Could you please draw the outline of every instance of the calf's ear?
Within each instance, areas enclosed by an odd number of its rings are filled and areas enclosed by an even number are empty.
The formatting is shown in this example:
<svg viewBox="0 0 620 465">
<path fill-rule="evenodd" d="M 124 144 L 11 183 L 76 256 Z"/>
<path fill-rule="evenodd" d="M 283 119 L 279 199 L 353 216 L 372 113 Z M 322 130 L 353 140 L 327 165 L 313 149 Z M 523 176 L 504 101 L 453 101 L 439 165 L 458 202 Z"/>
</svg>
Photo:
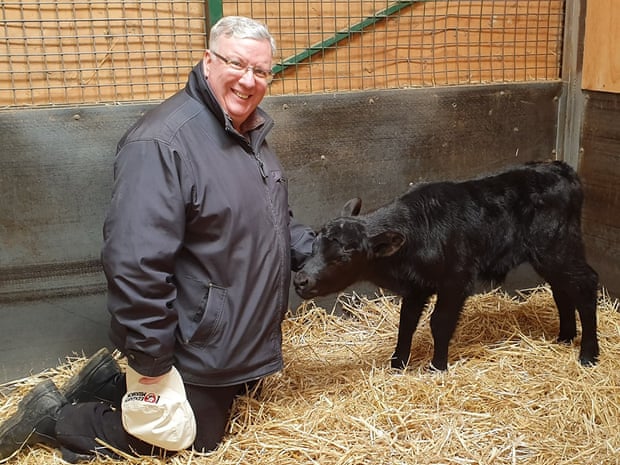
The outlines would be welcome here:
<svg viewBox="0 0 620 465">
<path fill-rule="evenodd" d="M 404 235 L 394 231 L 385 231 L 370 238 L 370 242 L 372 250 L 375 256 L 381 257 L 390 256 L 397 252 L 401 248 L 405 241 Z"/>
<path fill-rule="evenodd" d="M 341 216 L 358 216 L 360 212 L 362 202 L 360 198 L 353 198 L 346 202 L 341 211 Z"/>
</svg>

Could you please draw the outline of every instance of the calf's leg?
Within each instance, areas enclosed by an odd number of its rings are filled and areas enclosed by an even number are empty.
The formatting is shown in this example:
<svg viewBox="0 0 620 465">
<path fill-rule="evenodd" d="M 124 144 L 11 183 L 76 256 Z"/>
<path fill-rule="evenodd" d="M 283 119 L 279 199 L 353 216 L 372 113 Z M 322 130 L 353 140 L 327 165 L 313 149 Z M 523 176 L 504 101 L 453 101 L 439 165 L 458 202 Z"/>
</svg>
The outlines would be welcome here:
<svg viewBox="0 0 620 465">
<path fill-rule="evenodd" d="M 561 286 L 555 284 L 551 286 L 553 295 L 554 301 L 558 310 L 559 316 L 560 328 L 558 338 L 558 342 L 565 343 L 571 343 L 577 334 L 576 323 L 575 305 L 570 297 Z"/>
<path fill-rule="evenodd" d="M 418 292 L 403 296 L 400 311 L 400 317 L 397 344 L 391 359 L 391 367 L 399 370 L 404 369 L 407 365 L 410 355 L 413 334 L 416 329 L 424 307 L 432 293 L 428 292 Z"/>
<path fill-rule="evenodd" d="M 553 292 L 554 300 L 557 306 L 560 320 L 560 329 L 558 340 L 562 342 L 571 342 L 576 335 L 576 324 L 575 307 L 578 312 L 582 330 L 582 336 L 579 360 L 582 365 L 587 366 L 596 364 L 599 356 L 599 349 L 597 335 L 597 317 L 596 313 L 598 280 L 598 275 L 583 259 L 573 259 L 570 263 L 552 267 L 552 271 L 543 269 L 538 272 L 550 285 Z"/>
<path fill-rule="evenodd" d="M 459 317 L 466 299 L 468 295 L 461 289 L 443 289 L 438 293 L 436 306 L 431 317 L 431 329 L 434 342 L 434 353 L 431 364 L 431 368 L 436 370 L 443 371 L 447 370 L 448 364 L 448 352 L 449 344 L 457 325 Z"/>
<path fill-rule="evenodd" d="M 576 269 L 576 275 L 579 280 L 573 287 L 575 294 L 575 302 L 581 323 L 582 331 L 582 338 L 579 359 L 581 364 L 585 366 L 595 365 L 597 363 L 599 354 L 599 348 L 597 336 L 597 301 L 598 275 L 585 261 Z"/>
</svg>

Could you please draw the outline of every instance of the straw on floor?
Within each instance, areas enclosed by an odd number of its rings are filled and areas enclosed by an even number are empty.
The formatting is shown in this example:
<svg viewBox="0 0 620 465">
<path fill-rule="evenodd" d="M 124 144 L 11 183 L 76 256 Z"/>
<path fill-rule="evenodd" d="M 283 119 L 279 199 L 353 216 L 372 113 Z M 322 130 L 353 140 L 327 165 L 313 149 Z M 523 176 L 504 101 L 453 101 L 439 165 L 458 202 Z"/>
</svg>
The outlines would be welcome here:
<svg viewBox="0 0 620 465">
<path fill-rule="evenodd" d="M 410 364 L 404 372 L 395 372 L 388 368 L 397 332 L 399 298 L 382 295 L 371 298 L 348 295 L 339 297 L 346 314 L 338 317 L 307 302 L 284 322 L 285 370 L 265 380 L 259 397 L 243 397 L 236 403 L 228 434 L 218 450 L 205 454 L 187 451 L 170 458 L 125 457 L 123 463 L 148 465 L 163 464 L 246 464 L 277 465 L 300 464 L 343 465 L 454 464 L 611 465 L 620 463 L 620 315 L 617 301 L 602 293 L 599 299 L 600 364 L 590 368 L 582 367 L 578 361 L 578 339 L 572 346 L 554 343 L 558 330 L 558 315 L 549 288 L 540 287 L 512 297 L 497 290 L 469 298 L 450 348 L 450 368 L 445 374 L 427 371 L 433 345 L 428 324 L 432 303 L 414 336 Z M 75 356 L 59 367 L 15 384 L 10 394 L 1 399 L 0 421 L 12 413 L 23 394 L 46 375 L 61 385 L 85 360 Z M 5 463 L 21 465 L 63 463 L 58 452 L 42 446 L 24 450 Z M 118 463 L 101 456 L 93 464 Z"/>
</svg>

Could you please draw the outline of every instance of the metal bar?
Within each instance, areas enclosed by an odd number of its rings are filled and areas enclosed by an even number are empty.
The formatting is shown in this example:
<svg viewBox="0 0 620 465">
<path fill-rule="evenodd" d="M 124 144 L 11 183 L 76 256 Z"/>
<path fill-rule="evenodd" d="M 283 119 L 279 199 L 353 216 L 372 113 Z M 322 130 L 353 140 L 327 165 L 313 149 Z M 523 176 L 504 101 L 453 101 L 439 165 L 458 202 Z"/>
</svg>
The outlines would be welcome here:
<svg viewBox="0 0 620 465">
<path fill-rule="evenodd" d="M 333 36 L 323 41 L 309 47 L 300 53 L 291 57 L 276 65 L 272 68 L 272 72 L 276 74 L 280 73 L 290 66 L 293 66 L 309 58 L 314 55 L 323 51 L 343 40 L 350 38 L 353 33 L 361 32 L 368 27 L 377 23 L 420 0 L 415 0 L 411 1 L 400 1 L 352 26 L 345 30 L 340 32 L 336 32 Z"/>
<path fill-rule="evenodd" d="M 208 38 L 211 27 L 220 19 L 223 17 L 223 0 L 206 0 L 206 37 Z"/>
</svg>

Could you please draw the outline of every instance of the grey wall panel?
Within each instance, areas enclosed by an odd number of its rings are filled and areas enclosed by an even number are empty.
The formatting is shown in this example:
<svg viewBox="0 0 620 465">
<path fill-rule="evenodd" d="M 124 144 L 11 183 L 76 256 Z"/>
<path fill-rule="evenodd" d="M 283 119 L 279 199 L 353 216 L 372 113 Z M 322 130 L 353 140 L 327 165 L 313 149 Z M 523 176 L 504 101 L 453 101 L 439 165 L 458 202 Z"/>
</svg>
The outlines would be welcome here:
<svg viewBox="0 0 620 465">
<path fill-rule="evenodd" d="M 127 128 L 152 104 L 67 108 L 7 110 L 0 113 L 0 132 L 4 145 L 0 155 L 0 320 L 11 338 L 0 338 L 0 378 L 11 379 L 39 369 L 74 352 L 88 354 L 107 341 L 104 281 L 99 262 L 102 224 L 111 191 L 113 154 L 117 142 Z M 485 174 L 516 163 L 554 157 L 558 97 L 562 84 L 551 83 L 379 91 L 339 94 L 267 98 L 263 106 L 277 122 L 269 141 L 279 154 L 289 178 L 291 206 L 300 220 L 315 227 L 338 213 L 345 200 L 361 195 L 366 209 L 378 207 L 407 189 L 412 182 L 463 178 Z M 537 279 L 527 272 L 516 283 L 520 288 Z M 326 308 L 333 308 L 333 295 L 318 302 Z M 291 307 L 296 308 L 300 300 L 292 294 Z M 361 292 L 374 290 L 360 285 Z"/>
<path fill-rule="evenodd" d="M 0 115 L 0 132 L 4 146 L 0 154 L 0 268 L 0 301 L 15 298 L 37 299 L 44 296 L 101 291 L 103 280 L 99 264 L 102 225 L 110 194 L 112 178 L 112 163 L 116 143 L 126 129 L 147 107 L 138 105 L 2 111 Z"/>
<path fill-rule="evenodd" d="M 421 89 L 267 98 L 264 105 L 277 122 L 270 141 L 279 153 L 290 180 L 291 203 L 299 219 L 311 225 L 318 225 L 338 212 L 344 201 L 353 196 L 363 196 L 366 208 L 374 208 L 402 192 L 413 182 L 474 176 L 516 163 L 553 156 L 559 82 L 543 84 L 507 85 Z M 0 153 L 0 217 L 2 221 L 0 229 L 0 301 L 8 296 L 19 298 L 89 292 L 101 289 L 102 278 L 98 269 L 101 229 L 111 187 L 113 154 L 117 142 L 123 133 L 151 104 L 5 111 L 0 114 L 0 130 L 6 149 Z"/>
<path fill-rule="evenodd" d="M 24 267 L 30 265 L 71 262 L 97 258 L 103 214 L 108 201 L 112 176 L 111 163 L 116 143 L 130 122 L 137 118 L 142 108 L 133 106 L 115 107 L 100 106 L 75 109 L 46 109 L 5 111 L 0 113 L 0 127 L 4 148 L 0 156 L 0 183 L 3 202 L 0 206 L 2 258 L 2 267 Z"/>
<path fill-rule="evenodd" d="M 553 158 L 558 96 L 561 90 L 559 83 L 503 86 L 487 86 L 366 92 L 302 97 L 276 97 L 269 99 L 266 107 L 277 121 L 272 140 L 287 169 L 293 204 L 298 216 L 311 224 L 319 224 L 339 210 L 344 201 L 353 196 L 362 196 L 367 208 L 374 208 L 406 190 L 411 182 L 471 177 L 494 171 L 502 167 L 534 159 Z"/>
</svg>

